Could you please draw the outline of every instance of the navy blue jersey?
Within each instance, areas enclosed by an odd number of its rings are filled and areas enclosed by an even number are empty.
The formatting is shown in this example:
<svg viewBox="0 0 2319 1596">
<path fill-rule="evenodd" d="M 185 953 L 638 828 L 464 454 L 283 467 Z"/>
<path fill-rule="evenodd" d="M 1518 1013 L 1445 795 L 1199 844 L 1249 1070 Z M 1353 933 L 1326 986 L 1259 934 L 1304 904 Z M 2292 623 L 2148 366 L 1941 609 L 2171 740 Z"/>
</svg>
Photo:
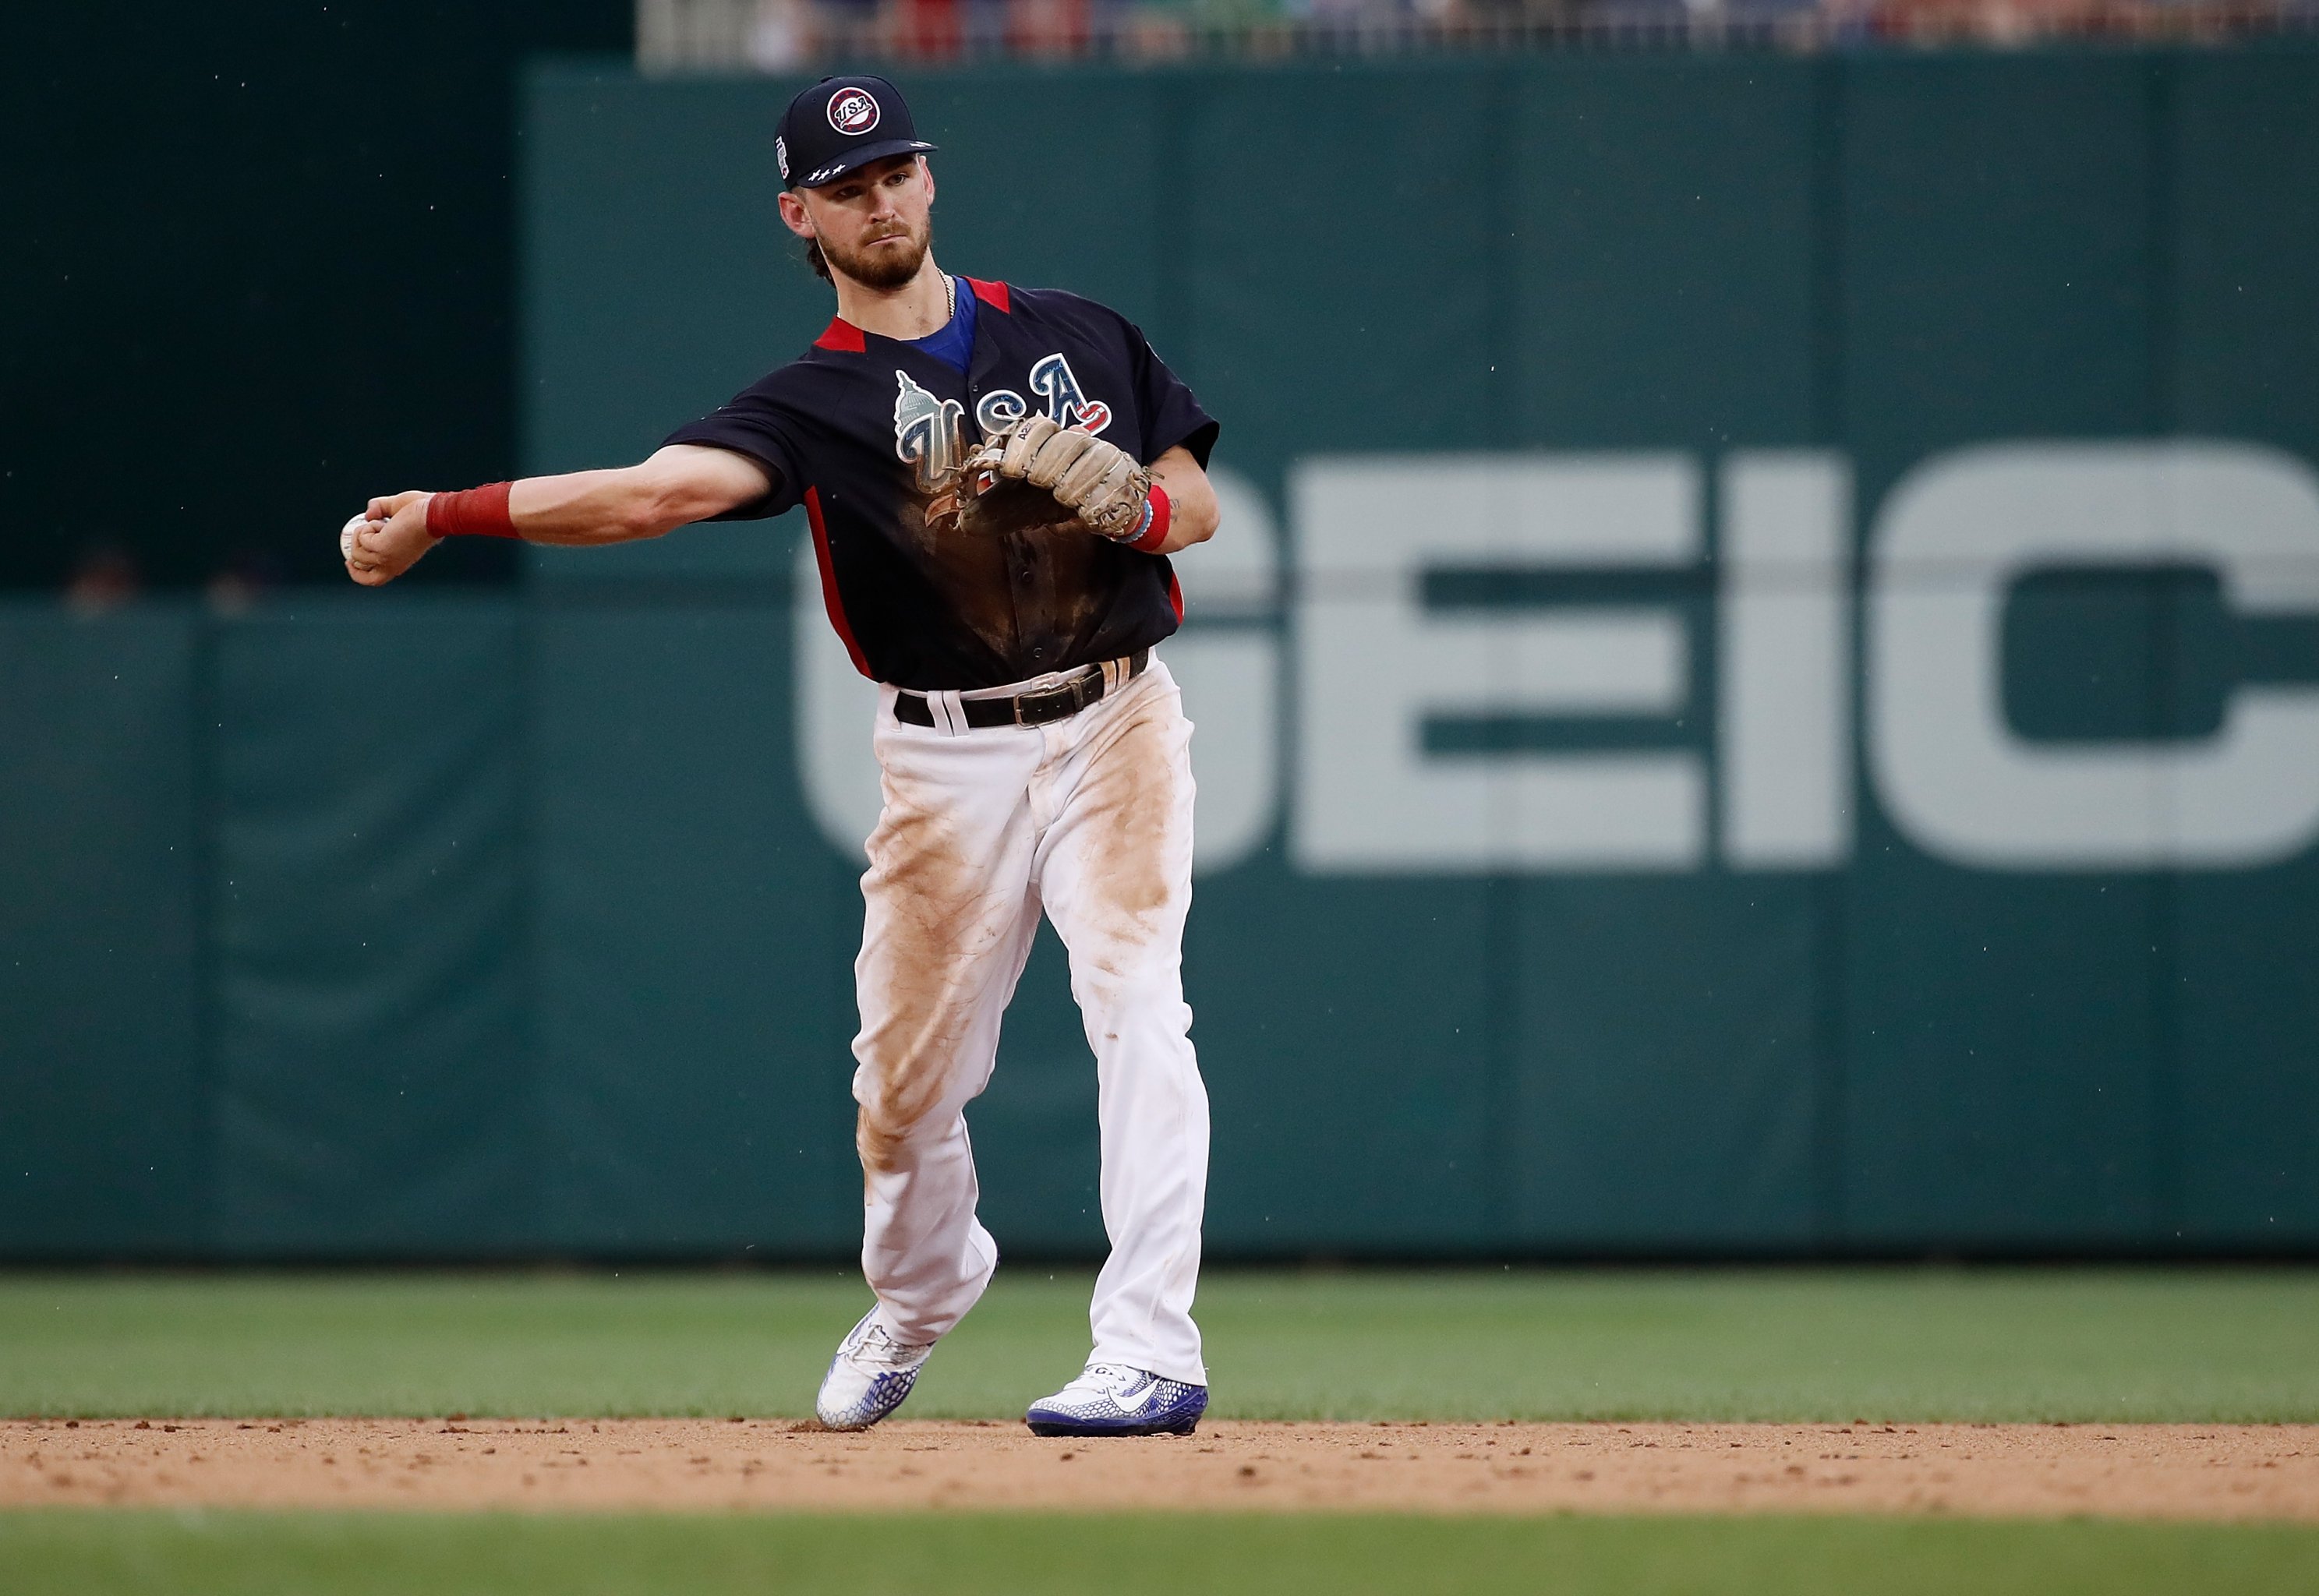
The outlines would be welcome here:
<svg viewBox="0 0 2319 1596">
<path fill-rule="evenodd" d="M 760 463 L 772 479 L 771 492 L 731 518 L 770 517 L 801 503 L 808 512 L 830 618 L 863 675 L 907 688 L 931 691 L 989 687 L 1127 654 L 1171 635 L 1181 618 L 1180 596 L 1168 562 L 1088 533 L 1059 507 L 1054 524 L 997 534 L 935 536 L 925 524 L 925 505 L 965 453 L 988 434 L 1033 410 L 1098 434 L 1147 464 L 1181 444 L 1205 465 L 1219 428 L 1124 317 L 1076 294 L 966 279 L 979 302 L 970 365 L 964 373 L 925 350 L 835 320 L 810 349 L 666 441 L 730 448 Z"/>
</svg>

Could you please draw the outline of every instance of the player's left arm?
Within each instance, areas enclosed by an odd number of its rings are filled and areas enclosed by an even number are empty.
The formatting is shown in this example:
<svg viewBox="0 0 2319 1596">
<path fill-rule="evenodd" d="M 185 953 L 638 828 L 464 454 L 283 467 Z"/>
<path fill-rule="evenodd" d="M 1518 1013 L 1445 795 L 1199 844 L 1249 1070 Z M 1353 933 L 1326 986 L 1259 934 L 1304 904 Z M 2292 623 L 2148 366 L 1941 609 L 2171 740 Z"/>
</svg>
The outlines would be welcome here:
<svg viewBox="0 0 2319 1596">
<path fill-rule="evenodd" d="M 1216 529 L 1219 518 L 1218 500 L 1205 470 L 1190 450 L 1179 445 L 1162 453 L 1148 468 L 1154 484 L 1168 495 L 1171 513 L 1168 536 L 1154 552 L 1169 555 L 1210 539 Z"/>
<path fill-rule="evenodd" d="M 1175 445 L 1144 465 L 1124 447 L 1076 427 L 1064 429 L 1045 415 L 1032 415 L 993 433 L 965 464 L 956 507 L 941 512 L 970 529 L 1004 525 L 1004 514 L 988 508 L 1005 498 L 1004 485 L 1011 480 L 1038 490 L 1074 515 L 1091 534 L 1120 542 L 1147 554 L 1169 555 L 1210 538 L 1218 525 L 1217 498 L 1197 457 L 1187 445 Z"/>
</svg>

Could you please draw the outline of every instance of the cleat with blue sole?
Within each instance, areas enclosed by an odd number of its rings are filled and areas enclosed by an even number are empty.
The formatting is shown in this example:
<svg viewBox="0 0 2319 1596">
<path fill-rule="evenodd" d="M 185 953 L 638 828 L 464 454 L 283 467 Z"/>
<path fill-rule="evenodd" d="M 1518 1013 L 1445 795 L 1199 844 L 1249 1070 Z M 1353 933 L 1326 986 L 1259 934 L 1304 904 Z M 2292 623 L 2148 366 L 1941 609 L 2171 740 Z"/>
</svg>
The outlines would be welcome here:
<svg viewBox="0 0 2319 1596">
<path fill-rule="evenodd" d="M 1090 1363 L 1079 1376 L 1057 1393 L 1031 1405 L 1025 1420 L 1033 1434 L 1043 1437 L 1076 1437 L 1191 1435 L 1207 1403 L 1206 1386 L 1167 1379 L 1146 1371 L 1123 1366 Z"/>
</svg>

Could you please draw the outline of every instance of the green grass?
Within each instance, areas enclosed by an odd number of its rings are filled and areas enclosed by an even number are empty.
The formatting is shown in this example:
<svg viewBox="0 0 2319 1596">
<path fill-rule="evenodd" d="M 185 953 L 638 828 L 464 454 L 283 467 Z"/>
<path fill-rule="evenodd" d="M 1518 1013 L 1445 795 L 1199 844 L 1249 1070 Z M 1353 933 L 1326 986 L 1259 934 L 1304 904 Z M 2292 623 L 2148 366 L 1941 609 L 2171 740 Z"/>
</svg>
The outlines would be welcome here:
<svg viewBox="0 0 2319 1596">
<path fill-rule="evenodd" d="M 1211 1273 L 1201 1291 L 1217 1416 L 1265 1418 L 2319 1420 L 2319 1270 L 1854 1270 Z M 0 1275 L 0 1413 L 100 1416 L 146 1414 L 804 1414 L 831 1347 L 868 1301 L 859 1280 L 834 1270 L 812 1275 Z M 1009 1417 L 1075 1369 L 1086 1353 L 1086 1276 L 1014 1269 L 934 1358 L 907 1412 L 916 1417 Z"/>
<path fill-rule="evenodd" d="M 50 1512 L 0 1516 L 0 1566 L 12 1596 L 167 1591 L 180 1596 L 391 1592 L 656 1596 L 671 1591 L 843 1591 L 848 1596 L 1084 1593 L 1472 1592 L 1728 1592 L 1735 1596 L 1916 1596 L 1963 1591 L 1980 1596 L 2156 1596 L 2209 1590 L 2251 1596 L 2319 1589 L 2319 1529 L 1874 1519 L 1408 1519 L 1081 1517 L 1014 1515 L 829 1518 L 545 1518 Z"/>
</svg>

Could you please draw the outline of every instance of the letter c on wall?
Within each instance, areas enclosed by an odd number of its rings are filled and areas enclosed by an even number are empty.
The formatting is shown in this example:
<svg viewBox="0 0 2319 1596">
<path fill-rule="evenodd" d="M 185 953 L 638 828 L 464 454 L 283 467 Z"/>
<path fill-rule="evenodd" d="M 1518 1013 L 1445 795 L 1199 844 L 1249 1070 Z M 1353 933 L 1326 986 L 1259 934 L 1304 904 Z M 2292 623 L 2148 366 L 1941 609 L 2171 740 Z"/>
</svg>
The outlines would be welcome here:
<svg viewBox="0 0 2319 1596">
<path fill-rule="evenodd" d="M 2053 745 L 2018 737 L 2004 716 L 2001 622 L 2009 587 L 2038 567 L 2202 564 L 2217 571 L 2225 604 L 2245 616 L 2319 612 L 2319 479 L 2302 463 L 2267 448 L 2208 441 L 2152 444 L 2006 445 L 1960 451 L 1919 466 L 1890 494 L 1872 539 L 1867 683 L 1869 761 L 1882 806 L 1900 830 L 1926 852 L 1963 865 L 2003 870 L 2257 866 L 2295 854 L 2319 838 L 2319 688 L 2242 685 L 2232 693 L 2220 731 L 2205 740 Z"/>
</svg>

